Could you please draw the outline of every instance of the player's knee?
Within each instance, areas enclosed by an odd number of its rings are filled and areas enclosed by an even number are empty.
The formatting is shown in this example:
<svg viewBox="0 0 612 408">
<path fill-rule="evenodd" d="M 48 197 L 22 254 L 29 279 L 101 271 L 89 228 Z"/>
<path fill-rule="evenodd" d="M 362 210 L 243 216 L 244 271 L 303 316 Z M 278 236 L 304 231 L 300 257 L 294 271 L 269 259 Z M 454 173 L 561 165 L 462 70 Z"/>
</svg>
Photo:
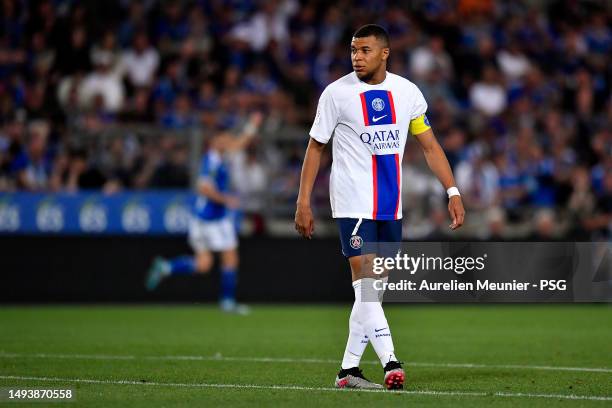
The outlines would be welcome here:
<svg viewBox="0 0 612 408">
<path fill-rule="evenodd" d="M 209 254 L 198 254 L 196 257 L 195 268 L 197 273 L 205 273 L 209 272 L 212 266 L 212 261 L 213 263 L 212 256 Z"/>
<path fill-rule="evenodd" d="M 371 277 L 379 277 L 373 273 L 373 260 L 375 256 L 374 254 L 367 254 L 349 258 L 349 262 L 351 267 L 352 279 L 353 281 L 364 278 Z"/>
</svg>

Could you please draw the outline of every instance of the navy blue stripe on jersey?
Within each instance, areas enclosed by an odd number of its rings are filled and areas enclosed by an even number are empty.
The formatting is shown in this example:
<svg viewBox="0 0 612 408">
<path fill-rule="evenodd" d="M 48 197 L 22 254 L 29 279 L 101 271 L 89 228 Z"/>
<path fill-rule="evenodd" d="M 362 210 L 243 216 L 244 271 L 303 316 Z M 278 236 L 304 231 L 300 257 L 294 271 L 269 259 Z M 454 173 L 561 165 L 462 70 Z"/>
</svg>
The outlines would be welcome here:
<svg viewBox="0 0 612 408">
<path fill-rule="evenodd" d="M 364 116 L 364 125 L 366 126 L 387 125 L 396 123 L 396 115 L 392 96 L 391 92 L 384 90 L 370 90 L 360 94 L 362 109 Z"/>
<path fill-rule="evenodd" d="M 399 154 L 389 154 L 387 155 L 373 155 L 372 169 L 373 177 L 373 219 L 378 220 L 393 220 L 397 219 L 400 195 Z"/>
</svg>

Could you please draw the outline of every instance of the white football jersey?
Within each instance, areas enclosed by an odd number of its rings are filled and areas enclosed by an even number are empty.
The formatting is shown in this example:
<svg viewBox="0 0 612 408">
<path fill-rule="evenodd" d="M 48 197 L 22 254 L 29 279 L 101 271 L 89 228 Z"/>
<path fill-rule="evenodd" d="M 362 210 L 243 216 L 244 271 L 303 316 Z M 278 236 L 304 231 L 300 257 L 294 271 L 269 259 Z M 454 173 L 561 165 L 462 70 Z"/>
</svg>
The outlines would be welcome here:
<svg viewBox="0 0 612 408">
<path fill-rule="evenodd" d="M 401 187 L 401 163 L 411 120 L 423 115 L 427 109 L 427 103 L 417 86 L 403 77 L 387 72 L 385 80 L 381 84 L 371 85 L 358 79 L 357 75 L 353 72 L 337 80 L 326 87 L 319 100 L 316 116 L 309 136 L 322 143 L 327 143 L 333 134 L 333 158 L 330 185 L 330 198 L 333 218 L 360 218 L 380 220 L 394 220 L 402 218 Z"/>
</svg>

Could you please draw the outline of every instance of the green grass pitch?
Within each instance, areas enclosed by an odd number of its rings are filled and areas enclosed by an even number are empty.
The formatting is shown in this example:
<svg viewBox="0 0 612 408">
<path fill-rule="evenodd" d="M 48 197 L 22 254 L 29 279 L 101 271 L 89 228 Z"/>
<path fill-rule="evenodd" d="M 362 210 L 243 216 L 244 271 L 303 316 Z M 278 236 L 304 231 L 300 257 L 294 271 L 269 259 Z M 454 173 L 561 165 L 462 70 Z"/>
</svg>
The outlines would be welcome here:
<svg viewBox="0 0 612 408">
<path fill-rule="evenodd" d="M 346 339 L 350 305 L 317 306 L 255 305 L 250 316 L 227 315 L 210 306 L 94 306 L 2 307 L 0 311 L 0 388 L 72 388 L 76 390 L 76 401 L 71 403 L 53 403 L 52 406 L 88 407 L 263 406 L 390 406 L 404 405 L 436 407 L 529 407 L 533 406 L 596 407 L 612 406 L 612 307 L 600 305 L 387 305 L 386 310 L 398 356 L 406 362 L 407 380 L 404 392 L 336 390 L 332 388 Z M 381 382 L 382 370 L 369 346 L 361 363 L 367 377 Z M 37 407 L 52 405 L 39 402 L 11 404 L 3 401 L 0 406 Z"/>
</svg>

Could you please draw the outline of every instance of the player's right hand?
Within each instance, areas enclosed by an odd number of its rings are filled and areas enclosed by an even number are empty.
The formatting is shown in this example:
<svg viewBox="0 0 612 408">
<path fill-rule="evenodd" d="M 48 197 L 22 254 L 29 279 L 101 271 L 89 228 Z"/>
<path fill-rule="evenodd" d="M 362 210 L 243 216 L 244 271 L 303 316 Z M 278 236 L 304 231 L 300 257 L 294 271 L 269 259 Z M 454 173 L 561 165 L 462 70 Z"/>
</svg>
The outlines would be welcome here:
<svg viewBox="0 0 612 408">
<path fill-rule="evenodd" d="M 304 206 L 298 205 L 295 215 L 295 228 L 301 236 L 310 240 L 314 231 L 314 220 L 310 206 Z"/>
</svg>

